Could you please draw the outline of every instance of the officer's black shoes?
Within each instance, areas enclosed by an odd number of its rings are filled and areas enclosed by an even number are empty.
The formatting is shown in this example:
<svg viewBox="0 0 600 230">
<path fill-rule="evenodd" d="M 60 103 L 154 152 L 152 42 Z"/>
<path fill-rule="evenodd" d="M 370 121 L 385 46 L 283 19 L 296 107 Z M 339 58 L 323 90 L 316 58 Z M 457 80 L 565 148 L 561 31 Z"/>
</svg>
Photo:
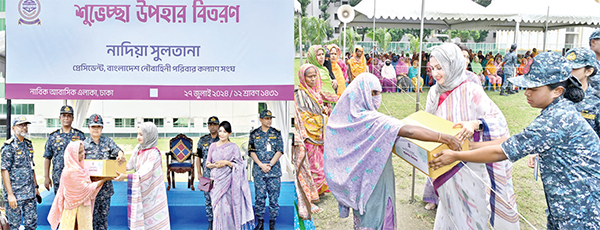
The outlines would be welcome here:
<svg viewBox="0 0 600 230">
<path fill-rule="evenodd" d="M 501 89 L 500 95 L 503 96 L 507 96 L 509 95 L 505 93 L 505 89 L 503 89 L 505 88 Z"/>
<path fill-rule="evenodd" d="M 213 228 L 212 227 L 213 221 L 209 221 L 209 223 L 208 230 L 212 230 Z"/>
<path fill-rule="evenodd" d="M 269 229 L 271 230 L 275 230 L 275 223 L 276 223 L 274 219 L 271 219 L 269 222 Z"/>
<path fill-rule="evenodd" d="M 264 221 L 263 219 L 258 219 L 257 223 L 254 229 L 255 230 L 264 230 L 264 225 L 263 227 Z"/>
</svg>

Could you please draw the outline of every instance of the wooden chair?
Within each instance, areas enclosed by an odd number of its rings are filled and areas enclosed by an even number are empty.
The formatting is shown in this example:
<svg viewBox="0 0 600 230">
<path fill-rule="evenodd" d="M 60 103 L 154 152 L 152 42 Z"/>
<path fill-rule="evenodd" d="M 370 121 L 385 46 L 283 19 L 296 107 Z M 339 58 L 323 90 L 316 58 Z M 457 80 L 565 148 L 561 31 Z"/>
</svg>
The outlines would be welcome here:
<svg viewBox="0 0 600 230">
<path fill-rule="evenodd" d="M 193 185 L 194 178 L 195 172 L 194 161 L 194 157 L 192 153 L 193 145 L 193 140 L 188 137 L 184 134 L 179 134 L 173 138 L 169 142 L 169 147 L 170 151 L 166 153 L 167 169 L 167 178 L 168 184 L 167 191 L 169 191 L 171 187 L 175 188 L 175 173 L 188 173 L 188 188 L 190 188 L 194 191 L 195 189 Z"/>
</svg>

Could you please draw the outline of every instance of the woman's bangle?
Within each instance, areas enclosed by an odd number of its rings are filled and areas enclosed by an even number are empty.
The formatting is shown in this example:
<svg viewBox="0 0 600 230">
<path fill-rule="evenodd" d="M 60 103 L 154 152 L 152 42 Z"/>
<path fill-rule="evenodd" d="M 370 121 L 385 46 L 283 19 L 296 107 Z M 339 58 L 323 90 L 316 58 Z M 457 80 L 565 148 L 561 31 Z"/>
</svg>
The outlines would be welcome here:
<svg viewBox="0 0 600 230">
<path fill-rule="evenodd" d="M 441 138 L 441 134 L 442 133 L 438 132 L 438 138 L 437 142 L 440 142 Z"/>
</svg>

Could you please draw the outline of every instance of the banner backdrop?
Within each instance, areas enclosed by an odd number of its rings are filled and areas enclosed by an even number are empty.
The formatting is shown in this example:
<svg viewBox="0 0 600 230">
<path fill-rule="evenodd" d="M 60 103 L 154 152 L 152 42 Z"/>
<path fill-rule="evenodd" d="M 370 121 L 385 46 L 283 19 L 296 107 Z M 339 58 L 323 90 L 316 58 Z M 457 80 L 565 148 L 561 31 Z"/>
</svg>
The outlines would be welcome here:
<svg viewBox="0 0 600 230">
<path fill-rule="evenodd" d="M 6 98 L 15 99 L 98 99 L 119 100 L 123 99 L 146 100 L 293 100 L 293 53 L 293 1 L 271 0 L 55 0 L 51 1 L 31 0 L 6 1 L 7 52 Z"/>
</svg>

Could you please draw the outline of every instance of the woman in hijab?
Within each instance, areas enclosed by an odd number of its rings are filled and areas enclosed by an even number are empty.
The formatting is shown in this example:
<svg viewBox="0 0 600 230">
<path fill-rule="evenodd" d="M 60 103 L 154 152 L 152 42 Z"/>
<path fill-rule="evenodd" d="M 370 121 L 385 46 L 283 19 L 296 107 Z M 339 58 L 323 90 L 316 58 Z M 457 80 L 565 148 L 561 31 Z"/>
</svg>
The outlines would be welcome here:
<svg viewBox="0 0 600 230">
<path fill-rule="evenodd" d="M 401 87 L 401 92 L 408 92 L 411 82 L 410 78 L 408 78 L 409 61 L 409 57 L 400 57 L 397 64 L 395 68 L 396 69 L 397 83 L 398 87 Z"/>
<path fill-rule="evenodd" d="M 218 230 L 241 229 L 249 229 L 254 223 L 254 214 L 252 206 L 252 200 L 248 183 L 246 170 L 239 147 L 228 139 L 232 131 L 230 122 L 224 121 L 220 123 L 218 133 L 219 141 L 212 143 L 209 149 L 206 167 L 211 169 L 211 177 L 214 181 L 213 189 L 210 192 L 213 208 L 215 214 L 213 222 L 213 229 Z"/>
<path fill-rule="evenodd" d="M 128 178 L 128 216 L 130 229 L 170 229 L 170 223 L 166 192 L 162 167 L 162 160 L 160 152 L 156 146 L 158 141 L 158 131 L 156 125 L 151 122 L 145 122 L 138 126 L 138 144 L 134 149 L 131 157 L 127 165 L 127 170 L 134 170 L 134 173 L 126 174 L 121 174 L 114 180 L 121 181 Z"/>
<path fill-rule="evenodd" d="M 349 61 L 351 75 L 350 78 L 350 82 L 360 74 L 366 72 L 367 72 L 367 66 L 363 48 L 360 46 L 356 46 L 353 53 L 352 57 Z"/>
<path fill-rule="evenodd" d="M 319 45 L 314 45 L 309 48 L 307 56 L 307 62 L 315 66 L 319 71 L 321 79 L 320 78 L 322 87 L 321 92 L 322 97 L 325 104 L 331 110 L 338 99 L 338 97 L 334 89 L 334 85 L 337 89 L 337 82 L 331 78 L 329 74 L 329 70 L 324 66 L 325 60 L 325 56 L 326 52 L 324 47 Z"/>
<path fill-rule="evenodd" d="M 324 175 L 323 164 L 323 154 L 324 148 L 323 143 L 325 128 L 327 122 L 326 107 L 323 106 L 320 94 L 321 85 L 319 80 L 319 73 L 313 65 L 309 64 L 303 64 L 298 72 L 299 84 L 294 93 L 294 99 L 296 111 L 294 117 L 294 146 L 292 158 L 296 169 L 296 189 L 298 197 L 298 206 L 300 217 L 306 220 L 311 219 L 311 213 L 316 213 L 323 210 L 314 204 L 319 201 L 319 194 L 325 192 L 328 188 Z"/>
<path fill-rule="evenodd" d="M 487 63 L 485 70 L 486 76 L 488 77 L 489 81 L 492 86 L 494 91 L 498 91 L 497 90 L 496 86 L 500 87 L 502 83 L 502 77 L 498 76 L 497 73 L 497 68 L 495 64 L 493 63 L 495 62 L 493 58 L 490 58 Z"/>
<path fill-rule="evenodd" d="M 483 69 L 478 57 L 479 56 L 474 56 L 473 60 L 471 63 L 472 72 L 478 76 L 482 84 L 485 83 L 485 77 L 483 74 Z"/>
<path fill-rule="evenodd" d="M 425 188 L 424 201 L 432 202 L 440 201 L 437 212 L 434 229 L 446 229 L 451 228 L 466 229 L 476 226 L 487 226 L 488 221 L 494 229 L 518 229 L 519 225 L 512 183 L 512 164 L 508 160 L 488 165 L 482 164 L 461 162 L 450 170 L 433 181 L 429 180 Z M 452 44 L 444 44 L 433 50 L 431 54 L 431 64 L 433 68 L 433 75 L 439 83 L 431 87 L 427 98 L 426 111 L 440 117 L 456 123 L 455 127 L 463 127 L 457 136 L 461 141 L 467 139 L 473 142 L 495 140 L 509 137 L 509 131 L 505 118 L 500 110 L 477 83 L 470 81 L 465 73 L 465 59 L 457 46 Z M 492 191 L 487 191 L 486 184 L 491 184 Z"/>
<path fill-rule="evenodd" d="M 103 178 L 96 182 L 92 182 L 88 171 L 84 167 L 85 151 L 82 141 L 75 141 L 69 143 L 64 155 L 64 167 L 60 182 L 61 185 L 55 197 L 51 208 L 47 218 L 53 230 L 57 229 L 60 222 L 60 229 L 70 230 L 73 229 L 93 229 L 93 217 L 92 215 L 95 198 L 103 183 L 112 179 L 107 177 Z"/>
<path fill-rule="evenodd" d="M 378 58 L 380 57 L 378 54 L 377 56 L 373 58 L 373 62 L 369 66 L 369 72 L 376 76 L 379 80 L 382 85 L 383 85 L 383 79 L 381 73 L 382 69 L 385 64 Z"/>
<path fill-rule="evenodd" d="M 383 84 L 382 83 L 383 88 L 382 92 L 396 92 L 396 72 L 390 60 L 386 60 L 381 72 Z"/>
<path fill-rule="evenodd" d="M 396 225 L 395 212 L 395 186 L 391 155 L 393 146 L 398 136 L 434 142 L 438 141 L 449 145 L 451 149 L 460 149 L 460 144 L 457 138 L 422 127 L 406 125 L 400 120 L 377 112 L 381 101 L 381 87 L 377 78 L 369 73 L 362 73 L 348 87 L 333 112 L 328 122 L 325 137 L 325 154 L 324 158 L 325 174 L 331 191 L 339 203 L 339 215 L 343 218 L 348 217 L 350 208 L 353 208 L 355 229 L 395 229 Z"/>
<path fill-rule="evenodd" d="M 341 52 L 341 50 L 337 45 L 333 44 L 332 45 L 328 45 L 327 48 L 329 50 L 331 58 L 331 62 L 332 72 L 334 76 L 335 74 L 335 79 L 337 83 L 337 88 L 336 93 L 338 97 L 342 94 L 346 87 L 346 80 L 347 76 L 343 75 L 346 71 L 344 62 L 339 60 L 338 56 Z M 343 65 L 343 69 L 340 64 L 341 62 Z"/>
</svg>

